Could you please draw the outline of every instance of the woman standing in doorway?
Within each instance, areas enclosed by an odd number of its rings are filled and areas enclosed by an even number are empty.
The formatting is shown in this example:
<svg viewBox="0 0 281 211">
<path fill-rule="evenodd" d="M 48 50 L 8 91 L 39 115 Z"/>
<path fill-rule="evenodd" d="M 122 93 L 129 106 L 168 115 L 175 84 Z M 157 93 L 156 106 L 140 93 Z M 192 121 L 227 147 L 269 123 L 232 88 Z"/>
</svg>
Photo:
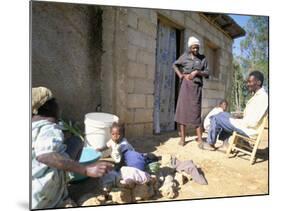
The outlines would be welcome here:
<svg viewBox="0 0 281 211">
<path fill-rule="evenodd" d="M 196 128 L 196 132 L 198 139 L 198 144 L 202 143 L 201 116 L 202 87 L 203 85 L 203 77 L 207 78 L 209 77 L 208 66 L 207 61 L 205 56 L 199 53 L 200 43 L 198 39 L 194 37 L 190 37 L 188 41 L 188 47 L 187 51 L 178 58 L 173 64 L 173 67 L 178 77 L 182 80 L 178 98 L 175 117 L 175 121 L 178 123 L 180 131 L 179 133 L 181 138 L 179 144 L 179 145 L 183 146 L 185 142 L 185 138 L 186 134 L 185 130 L 187 126 L 192 126 Z"/>
</svg>

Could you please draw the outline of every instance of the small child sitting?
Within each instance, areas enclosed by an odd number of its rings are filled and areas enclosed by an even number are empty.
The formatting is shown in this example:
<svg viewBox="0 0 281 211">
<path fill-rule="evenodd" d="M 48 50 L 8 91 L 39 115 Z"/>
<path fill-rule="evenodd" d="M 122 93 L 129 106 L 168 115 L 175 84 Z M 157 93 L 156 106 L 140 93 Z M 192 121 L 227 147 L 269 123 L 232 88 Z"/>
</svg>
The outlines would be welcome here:
<svg viewBox="0 0 281 211">
<path fill-rule="evenodd" d="M 228 106 L 228 103 L 225 99 L 220 101 L 219 105 L 212 109 L 205 118 L 204 123 L 204 128 L 206 132 L 208 132 L 210 127 L 210 117 L 215 115 L 221 112 L 225 112 L 226 111 Z"/>
<path fill-rule="evenodd" d="M 152 154 L 142 153 L 135 151 L 131 144 L 127 140 L 124 136 L 125 130 L 123 125 L 119 123 L 114 122 L 110 130 L 111 134 L 111 139 L 106 143 L 106 147 L 111 149 L 111 157 L 117 165 L 115 166 L 115 170 L 111 172 L 103 178 L 103 185 L 105 190 L 111 186 L 115 186 L 117 182 L 121 180 L 125 183 L 129 183 L 133 182 L 134 183 L 141 184 L 146 182 L 150 180 L 150 175 L 145 171 L 148 164 L 154 161 L 158 158 Z M 102 148 L 98 150 L 103 150 Z"/>
<path fill-rule="evenodd" d="M 146 166 L 150 163 L 157 160 L 156 156 L 151 155 L 153 154 L 141 153 L 135 151 L 131 144 L 130 144 L 124 136 L 124 134 L 125 130 L 123 125 L 119 123 L 114 122 L 112 125 L 110 132 L 111 132 L 111 139 L 106 143 L 106 147 L 111 149 L 112 150 L 111 155 L 112 158 L 120 169 L 122 165 L 123 166 L 133 167 L 143 171 L 145 171 Z"/>
<path fill-rule="evenodd" d="M 115 163 L 120 163 L 122 158 L 122 153 L 125 149 L 127 150 L 134 151 L 134 149 L 124 136 L 124 126 L 121 124 L 114 122 L 112 126 L 110 131 L 111 133 L 111 138 L 106 144 L 106 146 L 112 150 L 111 155 L 111 156 Z"/>
</svg>

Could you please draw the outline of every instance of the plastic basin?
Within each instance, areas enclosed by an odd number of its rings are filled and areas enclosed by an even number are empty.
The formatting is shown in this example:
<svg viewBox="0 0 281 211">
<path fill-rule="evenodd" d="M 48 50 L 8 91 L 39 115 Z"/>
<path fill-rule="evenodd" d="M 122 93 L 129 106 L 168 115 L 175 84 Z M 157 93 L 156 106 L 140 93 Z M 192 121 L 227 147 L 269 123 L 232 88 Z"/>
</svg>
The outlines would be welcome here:
<svg viewBox="0 0 281 211">
<path fill-rule="evenodd" d="M 102 155 L 101 152 L 97 151 L 91 147 L 84 147 L 81 154 L 79 161 L 80 164 L 85 165 L 87 165 L 96 162 L 101 156 Z M 71 182 L 77 182 L 85 179 L 88 178 L 87 176 L 76 173 L 71 173 L 71 178 L 72 176 Z"/>
</svg>

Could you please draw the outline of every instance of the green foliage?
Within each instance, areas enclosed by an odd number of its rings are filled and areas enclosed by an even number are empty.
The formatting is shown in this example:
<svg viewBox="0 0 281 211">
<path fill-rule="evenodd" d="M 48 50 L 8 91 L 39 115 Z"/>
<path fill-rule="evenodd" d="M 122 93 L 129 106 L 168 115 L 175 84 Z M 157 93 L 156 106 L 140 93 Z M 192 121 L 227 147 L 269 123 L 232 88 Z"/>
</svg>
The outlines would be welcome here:
<svg viewBox="0 0 281 211">
<path fill-rule="evenodd" d="M 232 88 L 231 99 L 230 110 L 235 111 L 242 111 L 246 104 L 247 96 L 247 89 L 245 81 L 245 77 L 243 75 L 242 69 L 240 64 L 239 64 L 238 60 L 234 59 L 233 62 L 233 84 Z"/>
<path fill-rule="evenodd" d="M 84 141 L 83 132 L 79 129 L 78 124 L 79 123 L 74 123 L 73 125 L 72 121 L 69 121 L 67 122 L 61 119 L 60 121 L 64 129 L 64 130 L 68 131 L 73 135 L 78 137 L 81 138 L 82 141 Z"/>
<path fill-rule="evenodd" d="M 252 16 L 249 20 L 247 24 L 245 29 L 246 31 L 246 35 L 245 39 L 240 42 L 241 55 L 239 59 L 241 63 L 244 72 L 248 73 L 254 70 L 258 70 L 264 73 L 265 79 L 264 86 L 268 89 L 268 80 L 269 50 L 268 52 L 269 44 L 269 38 L 268 17 L 256 16 Z"/>
<path fill-rule="evenodd" d="M 269 42 L 268 31 L 268 17 L 256 16 L 252 16 L 249 20 L 245 28 L 246 34 L 245 38 L 240 42 L 241 55 L 236 55 L 233 61 L 233 84 L 232 88 L 230 108 L 231 110 L 242 111 L 245 107 L 246 103 L 250 97 L 246 85 L 246 79 L 249 73 L 254 70 L 258 70 L 263 72 L 265 78 L 264 85 L 268 91 L 268 73 L 269 57 L 268 46 Z"/>
</svg>

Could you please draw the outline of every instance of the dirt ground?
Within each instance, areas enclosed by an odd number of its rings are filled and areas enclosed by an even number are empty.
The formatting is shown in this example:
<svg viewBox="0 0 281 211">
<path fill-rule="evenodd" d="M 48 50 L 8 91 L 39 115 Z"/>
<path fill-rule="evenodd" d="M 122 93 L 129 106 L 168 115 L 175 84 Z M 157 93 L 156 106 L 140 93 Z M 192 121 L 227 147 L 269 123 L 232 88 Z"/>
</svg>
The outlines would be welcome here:
<svg viewBox="0 0 281 211">
<path fill-rule="evenodd" d="M 268 150 L 268 131 L 267 128 L 264 132 L 262 141 L 257 152 L 257 159 L 255 165 L 250 165 L 249 156 L 240 154 L 234 157 L 228 158 L 226 157 L 225 150 L 221 149 L 214 151 L 200 150 L 195 141 L 188 141 L 192 137 L 187 137 L 185 146 L 179 146 L 178 143 L 179 139 L 176 132 L 168 133 L 161 135 L 156 135 L 149 137 L 144 137 L 131 139 L 130 143 L 134 146 L 137 151 L 144 152 L 152 152 L 159 156 L 167 154 L 174 155 L 180 160 L 192 160 L 203 172 L 208 182 L 208 185 L 200 185 L 192 181 L 189 181 L 180 188 L 178 196 L 174 200 L 205 198 L 234 196 L 251 195 L 268 194 Z M 97 179 L 88 179 L 77 184 L 70 185 L 69 190 L 71 198 L 78 203 L 80 197 L 88 193 L 100 193 L 100 187 Z M 169 200 L 163 197 L 159 196 L 152 199 L 154 201 Z"/>
</svg>

